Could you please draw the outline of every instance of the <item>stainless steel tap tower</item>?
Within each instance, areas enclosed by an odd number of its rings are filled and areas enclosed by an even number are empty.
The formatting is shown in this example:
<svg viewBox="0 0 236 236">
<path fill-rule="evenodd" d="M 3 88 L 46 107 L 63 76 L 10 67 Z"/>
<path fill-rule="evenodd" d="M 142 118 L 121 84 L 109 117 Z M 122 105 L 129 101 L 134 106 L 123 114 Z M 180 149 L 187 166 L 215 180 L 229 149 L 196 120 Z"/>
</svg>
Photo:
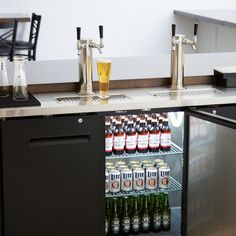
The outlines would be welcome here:
<svg viewBox="0 0 236 236">
<path fill-rule="evenodd" d="M 104 47 L 103 42 L 103 27 L 101 24 L 99 27 L 100 40 L 99 44 L 93 42 L 92 39 L 82 39 L 80 38 L 81 34 L 81 28 L 77 26 L 77 43 L 78 55 L 80 56 L 79 63 L 79 78 L 80 88 L 79 95 L 93 95 L 94 93 L 92 88 L 93 74 L 93 48 L 99 49 L 97 50 L 101 53 L 102 53 L 101 49 Z"/>
<path fill-rule="evenodd" d="M 196 51 L 197 39 L 198 24 L 194 24 L 194 33 L 193 40 L 186 39 L 186 36 L 181 34 L 175 34 L 176 30 L 176 25 L 172 23 L 172 32 L 171 53 L 171 84 L 170 89 L 173 90 L 180 90 L 185 89 L 184 82 L 184 46 L 186 45 L 190 45 L 194 51 L 195 49 Z"/>
</svg>

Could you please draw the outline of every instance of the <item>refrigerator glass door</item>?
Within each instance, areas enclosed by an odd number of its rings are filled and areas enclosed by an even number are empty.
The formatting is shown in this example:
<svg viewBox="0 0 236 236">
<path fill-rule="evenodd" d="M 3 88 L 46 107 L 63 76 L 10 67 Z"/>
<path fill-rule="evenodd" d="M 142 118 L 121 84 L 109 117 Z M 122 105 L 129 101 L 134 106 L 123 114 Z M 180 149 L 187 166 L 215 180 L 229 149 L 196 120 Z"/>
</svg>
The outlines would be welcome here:
<svg viewBox="0 0 236 236">
<path fill-rule="evenodd" d="M 221 121 L 201 114 L 187 113 L 188 129 L 188 135 L 187 160 L 188 164 L 187 173 L 187 198 L 186 221 L 186 234 L 190 236 L 232 236 L 236 235 L 236 206 L 235 202 L 236 196 L 236 185 L 234 181 L 236 180 L 236 130 L 233 124 L 227 124 L 227 122 Z"/>
</svg>

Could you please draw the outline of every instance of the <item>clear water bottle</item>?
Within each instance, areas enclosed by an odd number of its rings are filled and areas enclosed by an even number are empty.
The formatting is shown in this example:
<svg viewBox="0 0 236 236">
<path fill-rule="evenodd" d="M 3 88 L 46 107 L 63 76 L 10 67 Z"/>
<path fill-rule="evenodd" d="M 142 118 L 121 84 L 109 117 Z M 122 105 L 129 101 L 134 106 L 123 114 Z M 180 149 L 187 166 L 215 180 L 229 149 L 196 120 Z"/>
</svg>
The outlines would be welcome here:
<svg viewBox="0 0 236 236">
<path fill-rule="evenodd" d="M 13 99 L 17 101 L 27 100 L 28 98 L 28 94 L 26 77 L 25 72 L 25 60 L 27 60 L 23 57 L 17 56 L 18 57 L 14 57 L 14 70 L 13 89 Z"/>
<path fill-rule="evenodd" d="M 5 97 L 9 96 L 9 85 L 7 73 L 7 68 L 6 64 L 8 59 L 6 58 L 8 57 L 0 57 L 0 97 Z"/>
</svg>

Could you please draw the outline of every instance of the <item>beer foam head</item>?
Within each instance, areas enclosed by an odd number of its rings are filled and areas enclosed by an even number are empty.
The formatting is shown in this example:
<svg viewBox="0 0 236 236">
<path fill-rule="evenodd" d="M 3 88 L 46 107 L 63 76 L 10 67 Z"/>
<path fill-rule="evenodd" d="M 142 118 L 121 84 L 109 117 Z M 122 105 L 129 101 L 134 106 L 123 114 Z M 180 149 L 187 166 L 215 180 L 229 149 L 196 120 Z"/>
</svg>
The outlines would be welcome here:
<svg viewBox="0 0 236 236">
<path fill-rule="evenodd" d="M 97 59 L 97 62 L 100 63 L 111 63 L 111 59 L 107 59 L 103 58 L 105 59 L 101 58 L 103 59 Z"/>
</svg>

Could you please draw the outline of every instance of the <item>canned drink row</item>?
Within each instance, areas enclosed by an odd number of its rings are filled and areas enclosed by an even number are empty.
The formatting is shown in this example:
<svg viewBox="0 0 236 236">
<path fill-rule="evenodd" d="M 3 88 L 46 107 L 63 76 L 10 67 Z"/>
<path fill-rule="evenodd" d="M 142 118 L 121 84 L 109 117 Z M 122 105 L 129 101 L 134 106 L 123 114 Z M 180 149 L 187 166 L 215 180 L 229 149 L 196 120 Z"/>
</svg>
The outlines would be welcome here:
<svg viewBox="0 0 236 236">
<path fill-rule="evenodd" d="M 167 163 L 156 167 L 152 166 L 147 166 L 143 168 L 138 166 L 132 169 L 128 168 L 127 166 L 123 168 L 112 166 L 106 168 L 105 177 L 105 193 L 117 193 L 121 191 L 124 192 L 128 192 L 133 190 L 135 191 L 150 190 L 154 190 L 158 188 L 161 189 L 166 189 L 169 187 L 170 173 L 170 169 Z"/>
</svg>

